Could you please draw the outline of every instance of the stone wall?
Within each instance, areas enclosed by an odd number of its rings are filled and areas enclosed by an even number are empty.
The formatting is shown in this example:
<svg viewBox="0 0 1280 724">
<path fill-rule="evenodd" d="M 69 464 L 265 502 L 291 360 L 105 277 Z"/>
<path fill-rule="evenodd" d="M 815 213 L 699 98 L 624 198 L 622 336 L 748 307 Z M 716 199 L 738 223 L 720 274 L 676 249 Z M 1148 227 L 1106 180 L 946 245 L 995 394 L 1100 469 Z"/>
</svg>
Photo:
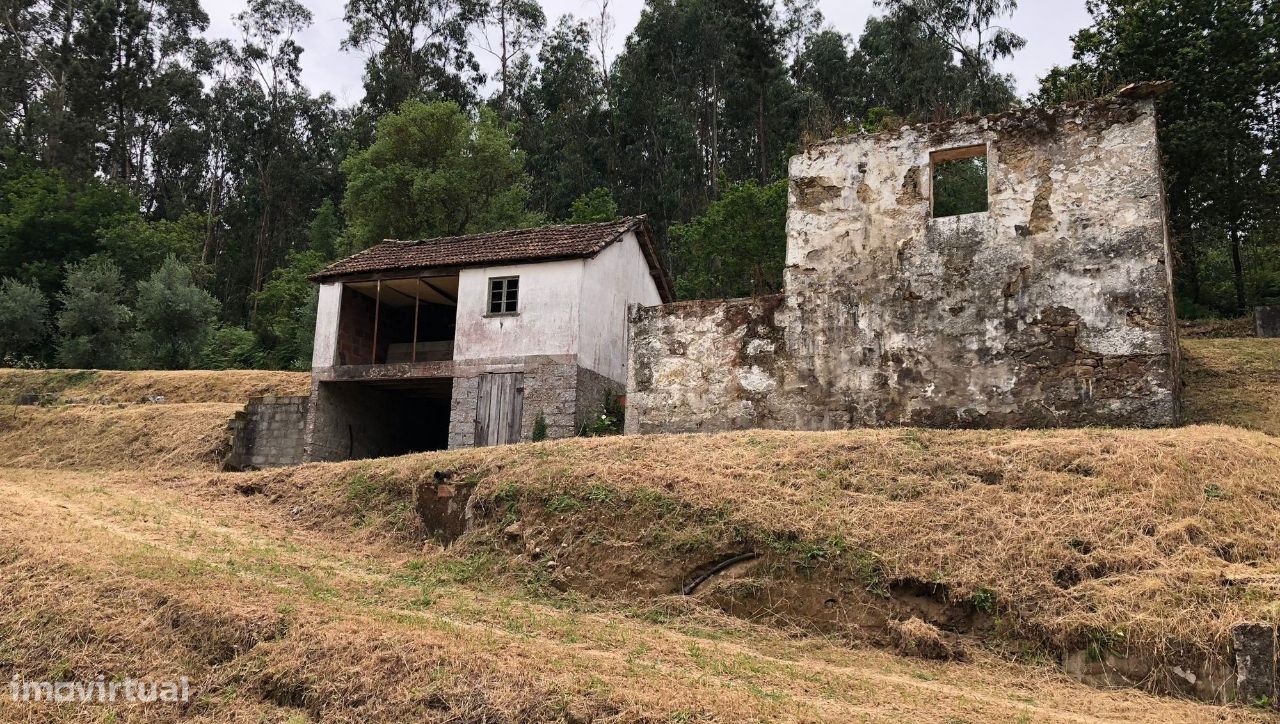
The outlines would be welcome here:
<svg viewBox="0 0 1280 724">
<path fill-rule="evenodd" d="M 310 398 L 305 396 L 267 397 L 252 398 L 243 411 L 238 412 L 228 426 L 232 440 L 231 451 L 223 462 L 224 469 L 238 471 L 299 464 L 304 460 L 305 431 Z"/>
<path fill-rule="evenodd" d="M 1153 100 L 1140 94 L 1048 109 L 1033 109 L 826 141 L 791 159 L 784 298 L 763 330 L 743 319 L 745 311 L 766 306 L 765 300 L 667 305 L 632 314 L 628 430 L 640 432 L 768 427 L 820 429 L 892 424 L 950 427 L 1037 427 L 1099 424 L 1149 426 L 1176 424 L 1179 414 L 1178 366 L 1161 170 Z M 932 152 L 975 146 L 986 148 L 989 211 L 945 218 L 932 218 Z M 766 365 L 753 363 L 747 345 L 761 351 L 775 345 Z"/>
<path fill-rule="evenodd" d="M 449 449 L 473 446 L 475 441 L 476 407 L 479 376 L 485 373 L 522 372 L 524 377 L 521 441 L 531 440 L 534 424 L 539 413 L 543 414 L 547 427 L 548 438 L 557 439 L 575 436 L 590 412 L 598 409 L 603 401 L 605 388 L 621 393 L 621 385 L 579 366 L 576 355 L 533 355 L 522 357 L 469 360 L 455 365 L 449 436 Z"/>
<path fill-rule="evenodd" d="M 717 431 L 776 426 L 785 418 L 785 405 L 778 405 L 779 371 L 784 362 L 785 340 L 777 319 L 782 296 L 753 299 L 683 302 L 662 306 L 633 308 L 630 317 L 632 339 L 628 386 L 626 433 Z"/>
<path fill-rule="evenodd" d="M 1280 710 L 1280 630 L 1275 623 L 1246 623 L 1236 624 L 1232 630 L 1232 645 L 1236 667 L 1235 686 L 1238 700 L 1246 704 L 1258 706 L 1265 705 Z"/>
<path fill-rule="evenodd" d="M 574 434 L 576 434 L 595 417 L 605 412 L 606 402 L 617 398 L 625 393 L 624 385 L 591 369 L 584 367 L 576 367 L 575 408 L 575 419 Z"/>
</svg>

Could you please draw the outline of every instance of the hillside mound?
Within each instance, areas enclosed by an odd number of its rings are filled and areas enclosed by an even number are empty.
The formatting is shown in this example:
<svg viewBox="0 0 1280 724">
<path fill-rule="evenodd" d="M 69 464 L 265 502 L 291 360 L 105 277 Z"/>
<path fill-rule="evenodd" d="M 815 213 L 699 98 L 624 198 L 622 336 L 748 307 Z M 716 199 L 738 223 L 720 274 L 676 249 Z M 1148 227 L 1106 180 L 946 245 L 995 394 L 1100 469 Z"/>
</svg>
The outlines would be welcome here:
<svg viewBox="0 0 1280 724">
<path fill-rule="evenodd" d="M 206 403 L 215 402 L 244 404 L 250 397 L 266 395 L 306 395 L 310 388 L 310 374 L 306 372 L 239 370 L 207 371 L 141 371 L 0 369 L 0 404 L 105 404 L 153 402 L 161 398 L 168 403 Z"/>
<path fill-rule="evenodd" d="M 310 385 L 309 373 L 262 371 L 129 371 L 0 369 L 0 460 L 12 467 L 125 470 L 170 469 L 216 469 L 229 446 L 228 421 L 255 395 L 307 395 Z"/>
<path fill-rule="evenodd" d="M 207 675 L 224 704 L 200 708 L 212 721 L 230 713 L 260 718 L 297 710 L 322 719 L 342 714 L 354 699 L 370 718 L 512 718 L 715 719 L 714 712 L 768 711 L 773 718 L 846 720 L 885 708 L 830 683 L 850 677 L 873 690 L 895 689 L 888 711 L 914 719 L 1008 719 L 1022 711 L 1005 690 L 970 708 L 964 690 L 936 686 L 936 676 L 990 688 L 994 670 L 1005 680 L 1056 676 L 1060 667 L 1095 685 L 1122 685 L 1216 701 L 1231 701 L 1230 628 L 1239 621 L 1280 622 L 1280 438 L 1238 427 L 1202 425 L 1170 430 L 963 431 L 891 429 L 578 439 L 239 473 L 215 471 L 227 440 L 225 425 L 242 403 L 192 400 L 300 391 L 306 376 L 282 373 L 111 374 L 51 371 L 0 375 L 0 390 L 40 387 L 43 404 L 0 407 L 0 488 L 13 503 L 1 513 L 0 626 L 29 620 L 36 609 L 57 612 L 33 625 L 39 636 L 11 650 L 18 671 L 70 660 L 92 678 L 97 655 L 112 657 L 111 672 L 153 662 Z M 1273 340 L 1210 340 L 1187 343 L 1187 415 L 1278 433 L 1280 348 Z M 1034 694 L 1054 707 L 1028 709 L 1035 718 L 1099 712 L 1133 721 L 1160 710 L 1153 700 L 1096 700 L 1055 680 Z M 133 647 L 69 650 L 63 641 L 86 625 L 100 641 L 118 641 L 135 608 L 164 625 Z M 679 678 L 679 702 L 646 696 L 647 687 L 668 687 Z M 112 552 L 82 571 L 77 549 Z M 462 672 L 446 681 L 416 676 L 424 667 Z M 344 667 L 364 667 L 365 675 L 335 688 Z M 948 702 L 934 712 L 911 704 L 921 696 Z M 139 399 L 82 405 L 91 394 Z M 625 659 L 600 658 L 618 646 L 629 647 Z M 898 672 L 888 679 L 865 675 L 868 668 Z M 110 601 L 89 612 L 75 601 Z M 459 630 L 487 644 L 460 644 Z M 708 658 L 708 640 L 728 641 Z"/>
<path fill-rule="evenodd" d="M 910 617 L 1015 656 L 1046 656 L 1067 662 L 1083 677 L 1215 698 L 1229 667 L 1230 627 L 1240 620 L 1280 621 L 1280 439 L 1217 425 L 1170 430 L 946 431 L 903 429 L 814 433 L 768 432 L 572 440 L 296 468 L 214 478 L 214 485 L 251 491 L 264 504 L 296 509 L 295 521 L 325 530 L 359 520 L 403 539 L 414 516 L 405 506 L 415 493 L 429 529 L 434 527 L 463 550 L 498 551 L 512 575 L 560 590 L 635 601 L 692 593 L 711 605 L 746 618 L 892 645 Z M 436 497 L 470 495 L 464 518 L 444 521 Z M 1168 678 L 1172 665 L 1195 674 L 1190 685 Z"/>
<path fill-rule="evenodd" d="M 0 408 L 0 459 L 8 467 L 124 470 L 179 469 L 217 469 L 229 448 L 228 422 L 243 405 L 229 403 L 181 403 L 134 405 L 76 405 L 57 407 L 12 406 Z"/>
<path fill-rule="evenodd" d="M 1082 687 L 1033 656 L 1018 661 L 975 647 L 960 661 L 901 656 L 837 636 L 807 636 L 802 629 L 722 613 L 691 595 L 653 597 L 560 590 L 553 560 L 569 561 L 558 544 L 540 543 L 542 563 L 520 557 L 476 528 L 447 549 L 419 543 L 400 526 L 407 514 L 403 487 L 432 468 L 429 455 L 394 466 L 345 464 L 251 474 L 176 475 L 0 469 L 0 627 L 5 681 L 175 680 L 188 676 L 193 700 L 186 704 L 94 705 L 92 713 L 104 721 L 164 722 L 279 721 L 390 722 L 524 721 L 607 722 L 861 721 L 980 722 L 993 721 L 1265 721 L 1263 711 Z M 13 703 L 0 695 L 0 721 L 83 719 L 84 707 Z M 918 654 L 944 650 L 930 624 L 907 619 L 898 626 L 902 650 Z M 537 522 L 536 498 L 515 497 L 517 487 L 491 499 L 529 526 Z M 545 506 L 572 524 L 575 495 Z M 643 496 L 659 509 L 684 509 L 669 493 Z M 612 546 L 608 530 L 590 528 L 584 544 Z M 565 450 L 525 446 L 526 456 L 544 451 L 553 464 Z M 581 512 L 607 498 L 598 490 L 582 497 Z M 484 479 L 507 482 L 503 473 L 488 468 Z M 621 455 L 608 444 L 593 451 Z"/>
<path fill-rule="evenodd" d="M 1233 425 L 1280 436 L 1280 339 L 1187 339 L 1183 341 L 1184 357 L 1184 418 L 1189 423 L 1197 424 L 1212 423 Z"/>
</svg>

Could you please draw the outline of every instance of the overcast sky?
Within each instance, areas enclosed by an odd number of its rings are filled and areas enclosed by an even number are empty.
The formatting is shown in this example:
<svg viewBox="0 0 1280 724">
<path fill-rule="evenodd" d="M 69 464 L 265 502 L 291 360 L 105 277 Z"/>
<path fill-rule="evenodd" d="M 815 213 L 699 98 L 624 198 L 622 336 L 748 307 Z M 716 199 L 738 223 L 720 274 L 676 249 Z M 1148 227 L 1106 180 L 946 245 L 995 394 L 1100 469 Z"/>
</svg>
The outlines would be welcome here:
<svg viewBox="0 0 1280 724">
<path fill-rule="evenodd" d="M 1007 26 L 1027 39 L 1027 47 L 1011 61 L 1001 62 L 1000 69 L 1015 76 L 1020 94 L 1024 95 L 1036 87 L 1038 78 L 1054 64 L 1065 64 L 1071 60 L 1070 36 L 1089 23 L 1084 0 L 1022 0 L 1019 9 L 1007 22 Z M 299 39 L 305 51 L 302 59 L 304 83 L 313 91 L 330 91 L 344 106 L 358 102 L 363 94 L 361 79 L 363 64 L 362 55 L 341 51 L 339 46 L 347 28 L 342 19 L 344 0 L 301 0 L 314 14 L 314 24 Z M 818 0 L 827 26 L 856 37 L 861 31 L 868 15 L 878 13 L 872 0 Z M 645 0 L 610 0 L 610 10 L 615 23 L 612 39 L 615 56 L 638 19 Z M 214 37 L 234 37 L 231 16 L 245 7 L 245 0 L 204 0 L 204 6 L 210 17 L 209 36 Z M 550 25 L 563 13 L 585 18 L 598 12 L 598 0 L 541 0 Z M 477 51 L 480 62 L 490 68 L 493 60 L 482 51 Z"/>
</svg>

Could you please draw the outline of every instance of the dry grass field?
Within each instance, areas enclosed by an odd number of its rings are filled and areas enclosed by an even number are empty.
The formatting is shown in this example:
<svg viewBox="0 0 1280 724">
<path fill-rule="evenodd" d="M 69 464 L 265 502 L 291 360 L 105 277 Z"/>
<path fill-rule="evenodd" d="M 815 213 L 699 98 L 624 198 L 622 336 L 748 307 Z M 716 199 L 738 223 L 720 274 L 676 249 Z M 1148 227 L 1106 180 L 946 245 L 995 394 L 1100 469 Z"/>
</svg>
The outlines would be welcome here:
<svg viewBox="0 0 1280 724">
<path fill-rule="evenodd" d="M 1275 720 L 1266 710 L 1079 684 L 1063 673 L 1055 652 L 1079 648 L 1165 660 L 1222 657 L 1227 627 L 1240 618 L 1280 620 L 1280 441 L 1277 428 L 1280 347 L 1263 340 L 1192 340 L 1188 345 L 1187 413 L 1198 425 L 1174 430 L 944 431 L 903 429 L 583 439 L 241 473 L 216 470 L 226 422 L 244 396 L 305 391 L 306 376 L 271 373 L 0 373 L 0 393 L 16 396 L 39 388 L 52 405 L 0 408 L 0 679 L 63 680 L 190 678 L 189 704 L 50 705 L 13 703 L 0 686 L 0 721 L 551 721 L 684 722 L 717 721 L 1139 722 Z M 473 491 L 474 527 L 448 547 L 423 537 L 412 508 L 415 487 L 438 477 Z M 949 623 L 940 659 L 896 653 L 936 629 L 929 624 L 884 625 L 908 605 Z M 703 565 L 742 549 L 760 553 L 751 565 L 680 596 L 680 584 Z M 161 393 L 164 404 L 136 401 Z"/>
</svg>

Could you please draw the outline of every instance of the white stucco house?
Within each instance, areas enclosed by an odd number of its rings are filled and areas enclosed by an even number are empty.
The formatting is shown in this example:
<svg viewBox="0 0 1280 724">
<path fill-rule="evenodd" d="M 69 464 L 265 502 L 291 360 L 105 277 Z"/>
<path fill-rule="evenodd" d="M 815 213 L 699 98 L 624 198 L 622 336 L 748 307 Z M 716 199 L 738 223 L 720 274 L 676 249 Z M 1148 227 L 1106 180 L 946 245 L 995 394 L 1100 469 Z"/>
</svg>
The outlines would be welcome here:
<svg viewBox="0 0 1280 724">
<path fill-rule="evenodd" d="M 332 460 L 398 454 L 412 451 L 509 443 L 530 439 L 538 416 L 545 420 L 548 437 L 568 437 L 603 406 L 606 397 L 625 391 L 629 304 L 653 305 L 672 301 L 671 285 L 659 262 L 651 233 L 642 216 L 601 223 L 555 226 L 416 241 L 388 241 L 336 262 L 311 278 L 320 285 L 313 360 L 313 385 L 305 437 L 305 459 Z"/>
</svg>

